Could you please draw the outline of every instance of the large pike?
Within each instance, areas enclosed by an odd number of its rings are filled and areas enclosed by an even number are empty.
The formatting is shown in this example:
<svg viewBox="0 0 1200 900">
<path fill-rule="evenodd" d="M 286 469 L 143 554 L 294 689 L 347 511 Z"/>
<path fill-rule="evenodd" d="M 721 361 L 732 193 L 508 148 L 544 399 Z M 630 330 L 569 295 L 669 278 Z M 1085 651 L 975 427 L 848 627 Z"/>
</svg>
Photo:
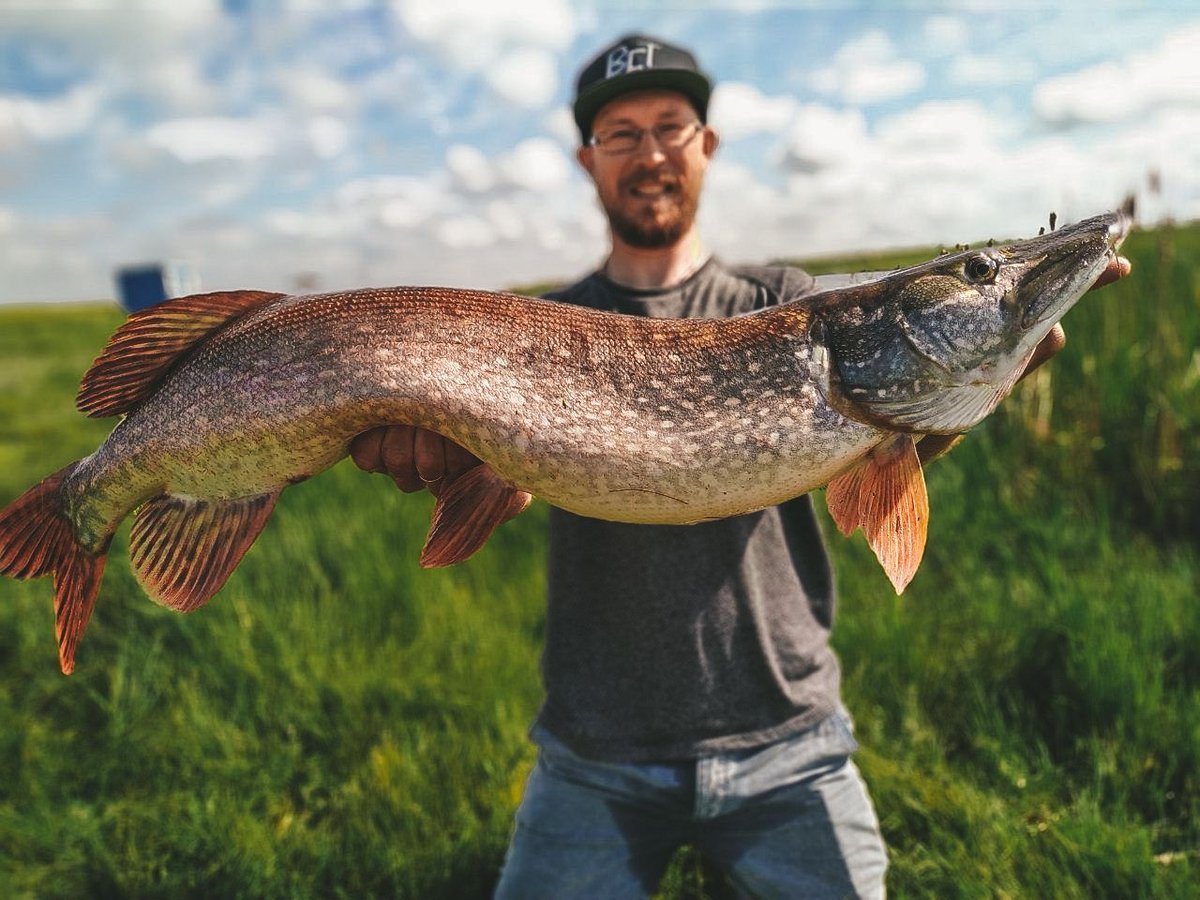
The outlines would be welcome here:
<svg viewBox="0 0 1200 900">
<path fill-rule="evenodd" d="M 611 314 L 504 294 L 434 288 L 371 289 L 307 296 L 234 291 L 183 298 L 134 314 L 117 331 L 83 379 L 76 405 L 89 416 L 125 415 L 98 450 L 53 474 L 0 512 L 0 573 L 20 578 L 54 574 L 60 665 L 68 673 L 94 603 L 112 534 L 132 511 L 131 558 L 140 582 L 153 599 L 184 612 L 201 606 L 219 589 L 265 525 L 282 488 L 317 474 L 343 458 L 354 435 L 381 424 L 412 423 L 448 436 L 484 461 L 441 490 L 421 563 L 440 566 L 465 559 L 535 496 L 582 515 L 627 522 L 688 523 L 746 513 L 827 485 L 831 513 L 845 533 L 861 525 L 898 591 L 913 577 L 923 551 L 928 504 L 914 437 L 963 432 L 988 415 L 1012 387 L 1038 342 L 1104 271 L 1130 227 L 1127 215 L 1113 212 L 1022 242 L 955 253 L 860 285 L 822 293 L 728 320 L 656 320 Z"/>
</svg>

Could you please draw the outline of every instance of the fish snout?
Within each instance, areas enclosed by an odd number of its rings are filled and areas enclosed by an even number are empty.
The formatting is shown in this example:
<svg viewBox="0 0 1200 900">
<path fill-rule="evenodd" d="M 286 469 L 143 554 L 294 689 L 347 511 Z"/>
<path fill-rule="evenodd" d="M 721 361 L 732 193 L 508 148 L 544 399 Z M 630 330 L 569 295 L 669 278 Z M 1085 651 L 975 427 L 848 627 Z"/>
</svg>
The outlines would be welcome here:
<svg viewBox="0 0 1200 900">
<path fill-rule="evenodd" d="M 1117 211 L 1112 222 L 1108 225 L 1107 234 L 1110 251 L 1115 251 L 1129 234 L 1133 224 L 1132 206 L 1127 206 Z"/>
</svg>

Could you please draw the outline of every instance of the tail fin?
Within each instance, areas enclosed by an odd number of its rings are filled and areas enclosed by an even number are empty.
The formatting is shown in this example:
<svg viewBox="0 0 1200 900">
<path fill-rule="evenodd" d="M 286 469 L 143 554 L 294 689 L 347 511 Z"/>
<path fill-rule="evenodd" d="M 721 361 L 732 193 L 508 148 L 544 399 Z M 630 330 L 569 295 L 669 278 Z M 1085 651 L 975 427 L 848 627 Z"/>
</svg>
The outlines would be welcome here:
<svg viewBox="0 0 1200 900">
<path fill-rule="evenodd" d="M 65 675 L 73 672 L 76 649 L 92 613 L 106 558 L 104 552 L 93 556 L 78 543 L 73 529 L 63 510 L 60 492 L 61 483 L 76 468 L 77 461 L 45 479 L 0 511 L 0 574 L 22 579 L 54 574 L 56 631 L 61 669 Z"/>
</svg>

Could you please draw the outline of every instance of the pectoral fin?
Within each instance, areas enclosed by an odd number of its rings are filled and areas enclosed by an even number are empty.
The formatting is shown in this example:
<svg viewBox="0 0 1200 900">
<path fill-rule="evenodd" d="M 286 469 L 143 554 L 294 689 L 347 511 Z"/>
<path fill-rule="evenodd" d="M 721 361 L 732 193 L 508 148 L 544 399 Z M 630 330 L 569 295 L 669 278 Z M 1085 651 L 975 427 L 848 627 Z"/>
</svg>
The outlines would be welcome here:
<svg viewBox="0 0 1200 900">
<path fill-rule="evenodd" d="M 826 490 L 827 506 L 840 531 L 847 536 L 861 526 L 868 542 L 898 594 L 903 592 L 920 565 L 925 545 L 929 512 L 928 499 L 923 473 L 912 435 L 900 434 L 876 448 L 856 467 L 832 480 Z"/>
<path fill-rule="evenodd" d="M 442 488 L 433 513 L 430 530 L 420 560 L 420 566 L 427 568 L 451 565 L 467 559 L 484 545 L 496 527 L 514 517 L 526 508 L 533 498 L 529 493 L 517 489 L 501 479 L 485 463 L 470 469 Z"/>
<path fill-rule="evenodd" d="M 264 527 L 274 508 L 279 491 L 258 496 L 227 501 L 204 501 L 164 494 L 145 503 L 136 514 L 130 533 L 130 556 L 139 581 L 151 599 L 182 612 L 189 612 L 206 603 L 222 586 Z"/>
</svg>

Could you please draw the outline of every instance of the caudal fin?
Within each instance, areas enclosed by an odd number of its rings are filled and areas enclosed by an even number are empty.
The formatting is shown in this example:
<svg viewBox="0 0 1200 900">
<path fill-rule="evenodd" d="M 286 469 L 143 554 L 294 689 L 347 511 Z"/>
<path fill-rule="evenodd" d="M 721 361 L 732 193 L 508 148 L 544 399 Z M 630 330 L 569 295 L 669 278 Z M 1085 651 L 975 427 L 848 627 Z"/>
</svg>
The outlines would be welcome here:
<svg viewBox="0 0 1200 900">
<path fill-rule="evenodd" d="M 56 631 L 61 670 L 68 675 L 74 670 L 76 649 L 91 616 L 106 560 L 105 553 L 92 555 L 78 543 L 74 531 L 63 510 L 60 492 L 61 484 L 78 463 L 73 463 L 34 486 L 0 512 L 0 574 L 21 579 L 54 575 Z"/>
</svg>

